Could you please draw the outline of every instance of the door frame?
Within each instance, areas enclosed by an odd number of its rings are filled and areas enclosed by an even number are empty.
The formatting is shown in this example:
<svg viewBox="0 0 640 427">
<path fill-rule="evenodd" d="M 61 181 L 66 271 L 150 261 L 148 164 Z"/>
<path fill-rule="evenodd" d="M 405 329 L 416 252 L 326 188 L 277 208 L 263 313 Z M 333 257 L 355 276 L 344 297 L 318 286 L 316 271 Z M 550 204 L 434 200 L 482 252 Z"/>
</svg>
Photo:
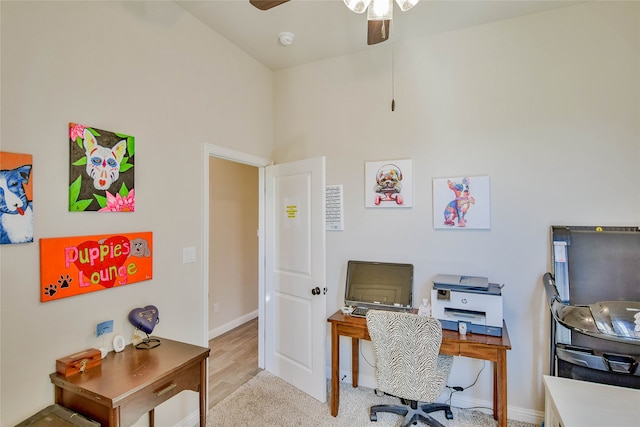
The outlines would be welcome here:
<svg viewBox="0 0 640 427">
<path fill-rule="evenodd" d="M 272 165 L 274 161 L 227 148 L 205 143 L 203 147 L 202 225 L 201 249 L 202 257 L 202 275 L 203 279 L 202 290 L 202 298 L 204 318 L 203 337 L 203 342 L 208 344 L 209 338 L 209 238 L 209 222 L 210 184 L 209 161 L 210 157 L 214 157 L 257 167 L 259 176 L 258 187 L 259 198 L 258 205 L 258 293 L 258 367 L 264 370 L 265 360 L 264 340 L 265 336 L 265 268 L 264 264 L 265 248 L 264 230 L 265 222 L 265 167 Z"/>
</svg>

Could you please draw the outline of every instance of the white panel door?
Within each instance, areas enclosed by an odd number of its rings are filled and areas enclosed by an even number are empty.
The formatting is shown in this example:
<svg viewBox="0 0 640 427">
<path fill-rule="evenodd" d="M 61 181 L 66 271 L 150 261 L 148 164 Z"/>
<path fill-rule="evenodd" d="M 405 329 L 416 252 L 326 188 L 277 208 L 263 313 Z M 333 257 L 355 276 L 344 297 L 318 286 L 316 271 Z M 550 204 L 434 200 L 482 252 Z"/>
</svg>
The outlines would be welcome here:
<svg viewBox="0 0 640 427">
<path fill-rule="evenodd" d="M 278 376 L 321 402 L 326 402 L 326 338 L 325 227 L 325 159 L 323 157 L 266 167 L 265 228 L 266 233 L 265 268 L 265 308 L 267 337 L 265 344 L 266 370 Z"/>
</svg>

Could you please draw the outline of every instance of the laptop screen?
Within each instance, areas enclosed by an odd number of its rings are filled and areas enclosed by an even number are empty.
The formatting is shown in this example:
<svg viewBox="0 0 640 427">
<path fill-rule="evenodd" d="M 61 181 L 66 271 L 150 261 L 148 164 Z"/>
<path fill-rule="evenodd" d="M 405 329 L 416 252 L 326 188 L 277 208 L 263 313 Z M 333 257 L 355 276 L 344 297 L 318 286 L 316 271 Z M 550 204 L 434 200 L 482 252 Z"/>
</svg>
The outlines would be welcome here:
<svg viewBox="0 0 640 427">
<path fill-rule="evenodd" d="M 350 306 L 379 307 L 395 307 L 412 308 L 413 265 L 393 263 L 361 261 L 349 260 L 347 270 L 345 296 L 345 303 Z"/>
</svg>

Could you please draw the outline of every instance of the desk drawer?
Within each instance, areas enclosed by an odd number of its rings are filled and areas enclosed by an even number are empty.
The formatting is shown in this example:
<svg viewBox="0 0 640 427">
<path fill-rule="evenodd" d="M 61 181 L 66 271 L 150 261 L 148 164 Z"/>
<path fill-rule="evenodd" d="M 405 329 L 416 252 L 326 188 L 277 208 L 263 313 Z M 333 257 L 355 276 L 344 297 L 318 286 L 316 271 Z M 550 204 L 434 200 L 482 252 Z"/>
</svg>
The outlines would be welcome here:
<svg viewBox="0 0 640 427">
<path fill-rule="evenodd" d="M 492 346 L 483 344 L 467 342 L 461 342 L 460 345 L 460 351 L 459 355 L 462 356 L 480 359 L 495 362 L 498 360 L 498 350 Z"/>
<path fill-rule="evenodd" d="M 443 354 L 481 359 L 494 362 L 498 361 L 498 350 L 493 346 L 479 343 L 460 341 L 443 341 L 440 348 L 440 353 Z"/>
<path fill-rule="evenodd" d="M 442 341 L 440 349 L 440 353 L 443 354 L 452 355 L 456 356 L 460 354 L 460 342 Z"/>
<path fill-rule="evenodd" d="M 133 425 L 141 416 L 182 391 L 187 390 L 199 391 L 200 382 L 200 364 L 196 363 L 167 376 L 163 379 L 157 381 L 135 394 L 134 398 L 122 404 L 120 413 L 121 415 L 120 426 L 126 426 Z"/>
<path fill-rule="evenodd" d="M 366 327 L 362 327 L 347 325 L 338 325 L 338 331 L 339 335 L 344 335 L 349 337 L 361 339 L 370 340 L 370 338 Z"/>
</svg>

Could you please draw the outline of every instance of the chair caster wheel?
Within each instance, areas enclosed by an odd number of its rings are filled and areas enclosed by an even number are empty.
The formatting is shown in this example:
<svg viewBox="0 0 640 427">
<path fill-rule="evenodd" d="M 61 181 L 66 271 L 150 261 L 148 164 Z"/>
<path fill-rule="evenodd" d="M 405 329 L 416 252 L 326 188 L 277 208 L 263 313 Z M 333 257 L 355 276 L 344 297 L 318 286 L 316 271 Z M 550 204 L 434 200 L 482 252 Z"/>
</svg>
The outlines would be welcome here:
<svg viewBox="0 0 640 427">
<path fill-rule="evenodd" d="M 445 413 L 446 419 L 450 420 L 453 419 L 453 414 L 451 410 L 445 410 Z"/>
<path fill-rule="evenodd" d="M 375 422 L 377 421 L 377 414 L 371 414 L 370 417 L 370 421 Z"/>
</svg>

